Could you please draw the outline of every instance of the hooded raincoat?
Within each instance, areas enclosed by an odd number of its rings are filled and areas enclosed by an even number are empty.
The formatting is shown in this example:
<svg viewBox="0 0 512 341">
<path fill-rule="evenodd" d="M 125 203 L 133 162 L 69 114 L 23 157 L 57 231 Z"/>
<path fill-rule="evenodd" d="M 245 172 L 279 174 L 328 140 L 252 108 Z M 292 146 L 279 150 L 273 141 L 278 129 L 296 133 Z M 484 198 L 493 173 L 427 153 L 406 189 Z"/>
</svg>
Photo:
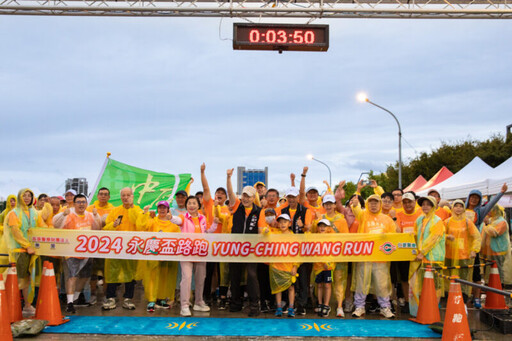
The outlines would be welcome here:
<svg viewBox="0 0 512 341">
<path fill-rule="evenodd" d="M 6 242 L 4 238 L 3 239 L 3 234 L 4 226 L 3 226 L 5 219 L 10 211 L 17 205 L 11 207 L 11 201 L 12 199 L 16 200 L 16 196 L 14 195 L 9 195 L 6 202 L 6 208 L 0 215 L 0 254 L 7 254 L 8 250 Z M 0 259 L 0 265 L 7 265 L 9 262 L 9 257 L 7 256 L 1 256 Z M 7 270 L 7 267 L 3 269 Z M 0 273 L 2 272 L 0 269 Z"/>
<path fill-rule="evenodd" d="M 416 241 L 418 252 L 424 256 L 422 261 L 411 261 L 409 271 L 409 301 L 410 315 L 417 316 L 418 305 L 423 283 L 424 269 L 425 265 L 443 265 L 445 258 L 445 226 L 442 220 L 435 214 L 437 203 L 433 197 L 428 197 L 430 202 L 434 205 L 428 214 L 420 216 L 416 221 L 415 225 L 416 237 Z M 435 280 L 436 293 L 438 298 L 444 296 L 444 290 L 443 279 L 436 275 Z"/>
<path fill-rule="evenodd" d="M 503 195 L 503 193 L 499 193 L 490 200 L 486 205 L 482 206 L 482 193 L 478 190 L 472 190 L 469 194 L 466 201 L 466 207 L 467 211 L 466 214 L 469 219 L 473 221 L 477 228 L 481 231 L 482 227 L 482 223 L 484 219 L 490 211 L 494 205 L 496 205 Z M 469 204 L 469 199 L 472 194 L 479 196 L 480 199 L 476 207 L 471 210 L 468 209 Z"/>
<path fill-rule="evenodd" d="M 141 277 L 143 281 L 145 296 L 148 302 L 156 302 L 157 299 L 163 299 L 170 298 L 173 302 L 175 293 L 177 278 L 178 266 L 179 262 L 147 260 L 139 261 L 139 266 L 138 271 L 142 271 Z M 160 216 L 153 218 L 149 217 L 149 213 L 140 214 L 136 224 L 138 230 L 149 232 L 164 232 L 179 233 L 180 229 L 177 225 L 168 220 L 162 220 Z"/>
<path fill-rule="evenodd" d="M 446 236 L 453 236 L 455 240 L 446 239 L 446 254 L 445 265 L 449 267 L 456 266 L 462 266 L 462 269 L 449 269 L 446 274 L 452 276 L 457 276 L 464 280 L 471 281 L 473 273 L 473 267 L 468 267 L 474 265 L 474 258 L 470 258 L 471 252 L 479 253 L 481 246 L 481 238 L 480 233 L 472 221 L 466 217 L 465 212 L 458 216 L 452 207 L 452 216 L 445 220 L 446 232 Z M 468 296 L 471 292 L 471 287 L 467 286 L 463 286 L 462 291 Z M 457 204 L 464 206 L 463 200 L 455 200 L 452 204 L 453 208 Z M 448 279 L 445 283 L 445 289 L 450 288 Z"/>
<path fill-rule="evenodd" d="M 379 304 L 383 308 L 390 307 L 389 299 L 392 289 L 390 277 L 390 262 L 358 262 L 355 267 L 355 271 L 353 275 L 353 288 L 355 292 L 355 303 L 356 307 L 364 307 L 366 297 L 370 290 L 370 286 L 374 288 Z M 353 207 L 353 211 L 356 218 L 359 223 L 358 233 L 366 233 L 375 234 L 392 233 L 396 233 L 396 226 L 393 220 L 388 216 L 381 213 L 382 203 L 379 195 L 373 194 L 366 201 L 366 205 L 367 209 L 363 211 L 359 205 Z M 368 202 L 371 200 L 377 200 L 380 204 L 378 213 L 371 213 L 368 208 Z"/>
</svg>

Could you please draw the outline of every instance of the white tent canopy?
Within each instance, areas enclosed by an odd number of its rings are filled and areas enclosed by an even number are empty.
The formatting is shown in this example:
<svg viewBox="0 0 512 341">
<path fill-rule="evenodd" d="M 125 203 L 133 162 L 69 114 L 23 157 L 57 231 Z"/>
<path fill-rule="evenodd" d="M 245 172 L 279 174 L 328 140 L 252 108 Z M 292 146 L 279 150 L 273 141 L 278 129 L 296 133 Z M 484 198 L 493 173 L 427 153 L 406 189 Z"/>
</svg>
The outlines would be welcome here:
<svg viewBox="0 0 512 341">
<path fill-rule="evenodd" d="M 474 189 L 477 189 L 481 191 L 483 195 L 494 194 L 498 192 L 501 187 L 494 193 L 489 193 L 488 188 L 490 175 L 497 169 L 494 169 L 477 156 L 474 159 L 458 172 L 453 175 L 453 176 L 434 187 L 418 193 L 421 196 L 426 195 L 430 190 L 435 189 L 440 193 L 442 198 L 449 200 L 459 198 L 466 198 L 469 192 Z"/>
</svg>

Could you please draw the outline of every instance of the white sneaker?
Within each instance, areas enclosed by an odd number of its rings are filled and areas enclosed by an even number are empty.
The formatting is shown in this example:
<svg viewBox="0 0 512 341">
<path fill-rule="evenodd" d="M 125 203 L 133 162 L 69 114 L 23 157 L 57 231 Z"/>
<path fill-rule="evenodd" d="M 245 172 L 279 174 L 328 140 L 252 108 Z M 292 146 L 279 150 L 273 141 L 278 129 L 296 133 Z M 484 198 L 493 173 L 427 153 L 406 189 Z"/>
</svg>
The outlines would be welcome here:
<svg viewBox="0 0 512 341">
<path fill-rule="evenodd" d="M 32 306 L 25 306 L 22 311 L 22 315 L 30 316 L 30 317 L 35 315 L 36 311 L 36 309 Z"/>
<path fill-rule="evenodd" d="M 353 317 L 360 317 L 364 315 L 365 313 L 365 308 L 363 307 L 360 307 L 356 308 L 354 312 L 352 314 Z"/>
<path fill-rule="evenodd" d="M 195 311 L 208 312 L 210 311 L 210 307 L 203 302 L 202 302 L 198 304 L 194 304 L 193 309 Z"/>
<path fill-rule="evenodd" d="M 344 312 L 349 313 L 351 313 L 353 311 L 354 307 L 353 301 L 349 301 L 345 300 L 343 305 L 344 307 Z"/>
<path fill-rule="evenodd" d="M 392 318 L 396 316 L 394 315 L 389 307 L 383 308 L 381 306 L 380 310 L 380 314 L 386 318 Z"/>
<path fill-rule="evenodd" d="M 116 303 L 115 298 L 109 298 L 103 303 L 102 308 L 104 310 L 111 310 L 116 308 Z"/>
<path fill-rule="evenodd" d="M 127 298 L 125 298 L 123 302 L 123 303 L 122 307 L 129 310 L 135 310 L 136 308 L 131 299 Z"/>
<path fill-rule="evenodd" d="M 338 307 L 337 309 L 337 313 L 336 316 L 339 317 L 344 318 L 345 316 L 344 312 L 342 307 Z"/>
<path fill-rule="evenodd" d="M 92 305 L 93 305 L 97 303 L 97 296 L 95 295 L 91 295 L 90 297 L 89 304 Z"/>
<path fill-rule="evenodd" d="M 180 313 L 181 316 L 187 317 L 192 316 L 190 309 L 187 305 L 186 307 L 182 307 Z"/>
</svg>

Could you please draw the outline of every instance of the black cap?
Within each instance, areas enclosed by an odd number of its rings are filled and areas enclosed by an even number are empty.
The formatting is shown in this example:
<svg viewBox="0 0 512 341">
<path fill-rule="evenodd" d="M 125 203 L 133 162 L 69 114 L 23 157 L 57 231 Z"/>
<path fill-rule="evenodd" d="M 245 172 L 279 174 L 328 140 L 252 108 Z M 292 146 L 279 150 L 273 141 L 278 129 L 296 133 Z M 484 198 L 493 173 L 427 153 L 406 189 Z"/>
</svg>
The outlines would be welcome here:
<svg viewBox="0 0 512 341">
<path fill-rule="evenodd" d="M 176 195 L 176 196 L 181 194 L 182 195 L 186 196 L 187 198 L 188 194 L 185 190 L 181 190 L 177 192 Z"/>
</svg>

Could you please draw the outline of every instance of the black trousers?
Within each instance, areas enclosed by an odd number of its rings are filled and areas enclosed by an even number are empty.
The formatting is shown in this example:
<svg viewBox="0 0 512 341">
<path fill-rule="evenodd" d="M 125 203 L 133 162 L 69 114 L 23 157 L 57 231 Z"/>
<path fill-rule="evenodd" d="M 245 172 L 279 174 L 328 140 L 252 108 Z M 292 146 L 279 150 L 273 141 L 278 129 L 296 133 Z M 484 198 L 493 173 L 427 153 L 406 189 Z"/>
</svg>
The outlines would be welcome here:
<svg viewBox="0 0 512 341">
<path fill-rule="evenodd" d="M 136 282 L 133 280 L 130 282 L 125 283 L 125 291 L 123 297 L 126 298 L 133 299 L 134 295 L 134 290 Z M 107 286 L 106 294 L 106 298 L 114 298 L 116 297 L 116 293 L 117 287 L 122 283 L 108 283 Z"/>
<path fill-rule="evenodd" d="M 231 298 L 230 308 L 234 307 L 237 308 L 242 308 L 242 296 L 243 294 L 241 290 L 240 282 L 243 271 L 247 268 L 247 289 L 249 297 L 251 309 L 259 309 L 259 284 L 257 274 L 257 263 L 230 263 L 229 269 L 230 269 Z"/>
<path fill-rule="evenodd" d="M 216 271 L 217 273 L 217 277 L 220 282 L 220 268 L 219 263 L 211 262 L 207 262 L 206 265 L 206 274 L 203 295 L 204 300 L 207 301 L 211 298 L 211 294 L 215 292 L 213 291 L 212 290 L 212 281 L 213 275 Z"/>
<path fill-rule="evenodd" d="M 260 294 L 260 298 L 263 303 L 263 300 L 272 301 L 272 297 L 270 285 L 269 272 L 269 265 L 262 263 L 258 263 L 257 270 L 258 279 L 259 283 Z"/>
<path fill-rule="evenodd" d="M 297 306 L 306 307 L 309 293 L 310 279 L 312 268 L 312 263 L 305 263 L 300 265 L 297 271 L 299 275 L 298 280 L 298 289 L 297 302 Z"/>
</svg>

